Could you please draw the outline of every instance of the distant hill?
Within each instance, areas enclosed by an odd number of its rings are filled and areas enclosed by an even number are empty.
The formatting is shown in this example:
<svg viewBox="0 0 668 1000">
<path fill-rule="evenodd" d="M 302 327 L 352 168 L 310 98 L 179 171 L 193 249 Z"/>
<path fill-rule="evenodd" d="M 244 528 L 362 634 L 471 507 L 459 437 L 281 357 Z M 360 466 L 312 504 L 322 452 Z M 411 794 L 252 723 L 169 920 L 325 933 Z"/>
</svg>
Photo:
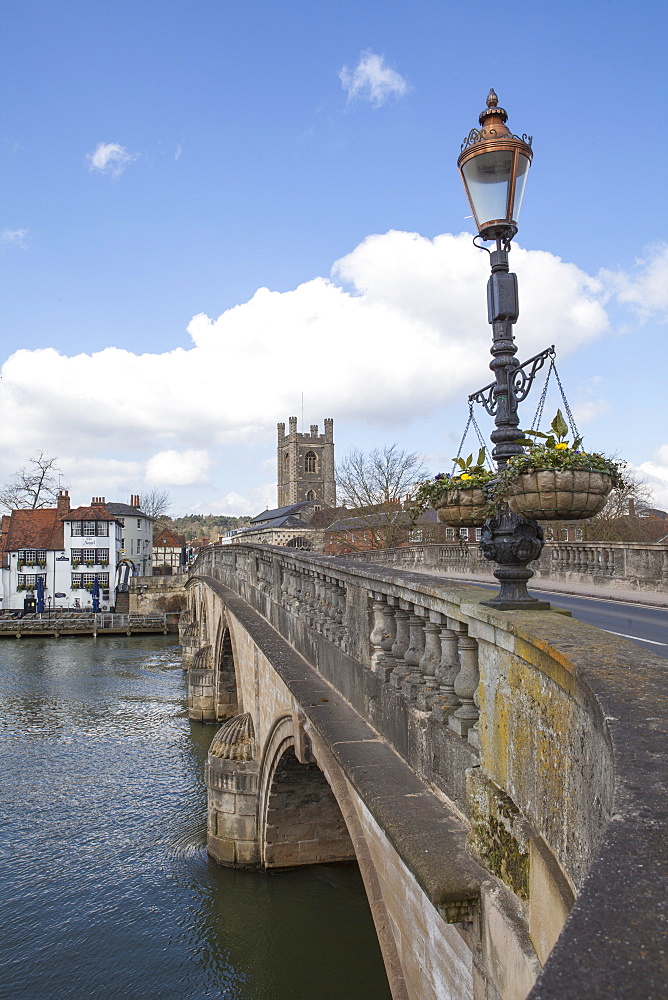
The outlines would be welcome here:
<svg viewBox="0 0 668 1000">
<path fill-rule="evenodd" d="M 194 514 L 175 518 L 163 516 L 159 520 L 160 527 L 167 527 L 184 536 L 187 542 L 195 541 L 207 536 L 212 541 L 216 541 L 218 537 L 231 530 L 248 525 L 251 522 L 249 518 L 210 514 L 206 515 L 198 514 Z"/>
</svg>

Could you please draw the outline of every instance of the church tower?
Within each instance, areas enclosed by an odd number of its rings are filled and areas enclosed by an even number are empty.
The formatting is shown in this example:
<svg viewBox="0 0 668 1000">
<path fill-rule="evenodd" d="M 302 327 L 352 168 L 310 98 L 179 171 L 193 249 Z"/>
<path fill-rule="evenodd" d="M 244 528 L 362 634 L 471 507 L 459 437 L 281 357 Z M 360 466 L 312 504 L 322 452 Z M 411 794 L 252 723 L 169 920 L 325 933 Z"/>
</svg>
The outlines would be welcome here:
<svg viewBox="0 0 668 1000">
<path fill-rule="evenodd" d="M 334 462 L 333 419 L 324 419 L 324 434 L 318 434 L 318 425 L 311 425 L 309 434 L 297 432 L 297 417 L 289 417 L 289 433 L 285 434 L 285 423 L 278 423 L 278 508 L 305 501 L 315 500 L 325 507 L 336 507 L 336 494 Z"/>
</svg>

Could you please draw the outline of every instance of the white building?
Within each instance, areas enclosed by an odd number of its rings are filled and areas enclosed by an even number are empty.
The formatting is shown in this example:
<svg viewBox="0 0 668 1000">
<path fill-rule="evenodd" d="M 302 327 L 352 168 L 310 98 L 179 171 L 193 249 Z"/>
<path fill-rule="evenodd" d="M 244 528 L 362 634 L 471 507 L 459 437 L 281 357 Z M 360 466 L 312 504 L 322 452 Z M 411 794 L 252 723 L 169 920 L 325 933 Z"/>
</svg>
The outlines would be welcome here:
<svg viewBox="0 0 668 1000">
<path fill-rule="evenodd" d="M 121 559 L 129 568 L 128 576 L 151 576 L 153 571 L 153 524 L 155 519 L 140 510 L 140 495 L 131 495 L 129 504 L 111 502 L 105 504 L 107 511 L 121 522 L 123 529 L 122 534 Z"/>
<path fill-rule="evenodd" d="M 2 555 L 2 609 L 7 610 L 22 610 L 26 599 L 36 595 L 39 576 L 44 580 L 45 608 L 72 607 L 89 607 L 92 603 L 91 591 L 96 578 L 100 589 L 100 606 L 102 610 L 115 605 L 121 559 L 122 523 L 106 510 L 104 498 L 93 498 L 90 506 L 71 509 L 68 491 L 61 491 L 55 508 L 36 510 L 15 510 L 8 516 L 3 516 L 0 534 L 0 548 Z"/>
</svg>

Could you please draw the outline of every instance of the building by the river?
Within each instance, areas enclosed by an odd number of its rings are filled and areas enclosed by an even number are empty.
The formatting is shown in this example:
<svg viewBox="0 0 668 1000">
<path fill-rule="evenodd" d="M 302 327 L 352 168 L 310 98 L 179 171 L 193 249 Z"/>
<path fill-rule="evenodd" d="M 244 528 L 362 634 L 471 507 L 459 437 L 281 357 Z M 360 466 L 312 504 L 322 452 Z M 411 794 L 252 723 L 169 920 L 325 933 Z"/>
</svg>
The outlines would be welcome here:
<svg viewBox="0 0 668 1000">
<path fill-rule="evenodd" d="M 45 608 L 92 606 L 92 589 L 98 580 L 101 610 L 116 606 L 119 592 L 127 590 L 129 575 L 150 574 L 152 562 L 152 519 L 139 509 L 139 496 L 131 496 L 131 505 L 107 503 L 104 497 L 93 497 L 90 505 L 71 508 L 68 490 L 60 490 L 55 509 L 15 510 L 3 517 L 0 532 L 0 553 L 2 557 L 1 608 L 5 610 L 23 610 L 26 599 L 36 595 L 40 577 L 43 583 Z"/>
</svg>

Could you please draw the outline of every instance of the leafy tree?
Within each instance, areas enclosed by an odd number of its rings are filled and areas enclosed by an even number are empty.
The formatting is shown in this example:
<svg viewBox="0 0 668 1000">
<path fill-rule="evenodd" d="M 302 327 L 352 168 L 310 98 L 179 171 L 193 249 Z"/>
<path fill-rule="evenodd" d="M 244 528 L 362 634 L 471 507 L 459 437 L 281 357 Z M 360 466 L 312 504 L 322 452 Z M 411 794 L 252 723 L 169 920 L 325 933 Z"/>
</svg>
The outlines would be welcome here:
<svg viewBox="0 0 668 1000">
<path fill-rule="evenodd" d="M 13 475 L 9 483 L 0 488 L 0 507 L 8 511 L 16 509 L 41 509 L 56 506 L 59 487 L 54 473 L 58 473 L 57 458 L 46 456 L 43 451 L 39 451 L 36 456 L 29 459 L 29 463 Z"/>
<path fill-rule="evenodd" d="M 346 539 L 349 548 L 384 548 L 394 546 L 404 539 L 410 526 L 410 519 L 404 509 L 404 502 L 419 482 L 425 478 L 427 472 L 420 455 L 402 450 L 395 444 L 366 453 L 354 448 L 338 466 L 336 472 L 338 499 L 348 508 L 350 517 L 356 519 L 353 527 L 359 531 L 359 540 L 357 544 Z"/>
</svg>

